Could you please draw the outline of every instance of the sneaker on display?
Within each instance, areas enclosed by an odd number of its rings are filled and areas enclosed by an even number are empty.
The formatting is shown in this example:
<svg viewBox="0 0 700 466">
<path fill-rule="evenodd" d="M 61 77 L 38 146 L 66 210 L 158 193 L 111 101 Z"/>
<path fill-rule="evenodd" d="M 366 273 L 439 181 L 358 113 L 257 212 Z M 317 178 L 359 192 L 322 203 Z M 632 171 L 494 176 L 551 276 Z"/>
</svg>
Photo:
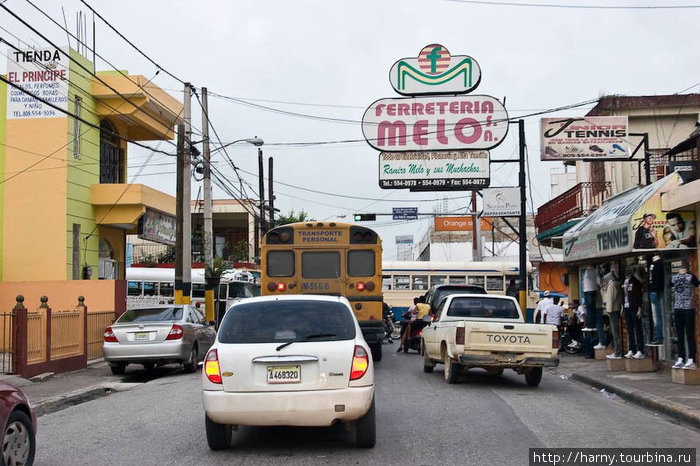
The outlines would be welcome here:
<svg viewBox="0 0 700 466">
<path fill-rule="evenodd" d="M 628 359 L 633 358 L 634 354 L 631 350 L 623 356 Z"/>
<path fill-rule="evenodd" d="M 606 346 L 599 343 L 599 344 L 596 345 L 592 348 L 595 350 L 605 349 L 606 347 Z"/>
<path fill-rule="evenodd" d="M 621 356 L 617 354 L 613 353 L 606 355 L 607 360 L 608 359 L 621 359 Z"/>
<path fill-rule="evenodd" d="M 646 344 L 646 346 L 663 346 L 663 342 L 659 342 L 659 341 L 654 340 Z"/>
<path fill-rule="evenodd" d="M 634 359 L 642 359 L 644 358 L 644 354 L 640 351 L 638 351 L 631 357 Z"/>
<path fill-rule="evenodd" d="M 683 360 L 682 358 L 678 358 L 678 359 L 674 365 L 673 364 L 672 368 L 682 368 L 684 365 Z"/>
<path fill-rule="evenodd" d="M 696 369 L 696 365 L 693 359 L 688 359 L 688 360 L 684 366 L 681 368 L 686 369 Z"/>
</svg>

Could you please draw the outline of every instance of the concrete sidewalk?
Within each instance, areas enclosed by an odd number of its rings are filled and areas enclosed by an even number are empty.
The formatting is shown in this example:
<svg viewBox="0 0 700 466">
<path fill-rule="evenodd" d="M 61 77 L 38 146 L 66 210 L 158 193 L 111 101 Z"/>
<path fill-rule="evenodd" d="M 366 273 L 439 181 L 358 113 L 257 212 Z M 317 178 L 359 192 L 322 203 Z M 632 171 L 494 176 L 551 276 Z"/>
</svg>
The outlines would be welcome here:
<svg viewBox="0 0 700 466">
<path fill-rule="evenodd" d="M 608 372 L 606 361 L 585 359 L 582 354 L 574 355 L 560 354 L 560 366 L 553 371 L 558 374 L 616 395 L 621 398 L 649 409 L 667 415 L 684 423 L 700 429 L 700 385 L 685 385 L 672 383 L 670 370 L 646 373 Z"/>
</svg>

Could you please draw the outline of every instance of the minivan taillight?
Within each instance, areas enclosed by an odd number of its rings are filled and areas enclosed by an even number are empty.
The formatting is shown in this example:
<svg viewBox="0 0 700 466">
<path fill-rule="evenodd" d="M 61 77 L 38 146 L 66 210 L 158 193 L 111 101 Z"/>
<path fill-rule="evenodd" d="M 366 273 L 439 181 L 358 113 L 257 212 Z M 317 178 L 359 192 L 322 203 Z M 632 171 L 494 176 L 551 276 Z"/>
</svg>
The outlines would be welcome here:
<svg viewBox="0 0 700 466">
<path fill-rule="evenodd" d="M 118 340 L 114 334 L 112 329 L 110 328 L 112 327 L 107 327 L 104 332 L 103 336 L 105 342 L 118 342 Z"/>
<path fill-rule="evenodd" d="M 462 326 L 456 328 L 455 343 L 455 344 L 460 345 L 464 345 L 465 339 L 465 328 Z"/>
<path fill-rule="evenodd" d="M 166 338 L 166 340 L 175 340 L 180 339 L 184 336 L 184 331 L 182 327 L 181 326 L 177 324 L 173 324 L 171 329 L 169 333 Z"/>
<path fill-rule="evenodd" d="M 204 368 L 205 373 L 209 381 L 216 384 L 222 384 L 222 379 L 220 371 L 220 367 L 218 359 L 218 354 L 216 349 L 211 349 L 208 353 L 205 359 Z"/>
<path fill-rule="evenodd" d="M 554 349 L 558 349 L 559 347 L 559 333 L 557 329 L 554 329 L 552 332 L 552 348 Z"/>
<path fill-rule="evenodd" d="M 369 365 L 369 357 L 367 351 L 361 346 L 355 346 L 351 369 L 350 380 L 357 380 L 364 376 L 368 369 Z"/>
</svg>

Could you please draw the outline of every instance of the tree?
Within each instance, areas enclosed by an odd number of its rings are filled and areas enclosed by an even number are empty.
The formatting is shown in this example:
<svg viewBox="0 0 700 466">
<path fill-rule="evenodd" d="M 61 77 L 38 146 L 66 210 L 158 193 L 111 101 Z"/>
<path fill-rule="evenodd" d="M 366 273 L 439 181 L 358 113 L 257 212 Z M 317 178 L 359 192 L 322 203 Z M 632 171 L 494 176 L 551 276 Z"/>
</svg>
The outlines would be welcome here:
<svg viewBox="0 0 700 466">
<path fill-rule="evenodd" d="M 276 219 L 275 224 L 277 226 L 293 223 L 309 221 L 316 221 L 310 218 L 308 213 L 302 209 L 297 215 L 293 209 L 286 215 L 281 215 Z"/>
</svg>

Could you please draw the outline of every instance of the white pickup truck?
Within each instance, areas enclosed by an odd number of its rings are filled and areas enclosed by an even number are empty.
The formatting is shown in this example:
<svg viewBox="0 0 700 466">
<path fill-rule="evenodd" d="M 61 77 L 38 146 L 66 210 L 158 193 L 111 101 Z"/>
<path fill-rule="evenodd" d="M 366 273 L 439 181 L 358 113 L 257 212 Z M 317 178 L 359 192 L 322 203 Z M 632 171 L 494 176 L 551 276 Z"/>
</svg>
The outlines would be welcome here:
<svg viewBox="0 0 700 466">
<path fill-rule="evenodd" d="M 451 384 L 457 382 L 459 371 L 474 367 L 485 368 L 490 374 L 499 374 L 508 368 L 525 375 L 526 383 L 532 387 L 539 385 L 544 367 L 554 367 L 559 364 L 558 351 L 558 331 L 555 325 L 525 323 L 520 307 L 515 299 L 507 296 L 475 294 L 455 294 L 446 298 L 437 310 L 432 322 L 422 330 L 421 351 L 424 357 L 424 372 L 431 372 L 437 363 L 444 363 L 445 380 Z"/>
</svg>

